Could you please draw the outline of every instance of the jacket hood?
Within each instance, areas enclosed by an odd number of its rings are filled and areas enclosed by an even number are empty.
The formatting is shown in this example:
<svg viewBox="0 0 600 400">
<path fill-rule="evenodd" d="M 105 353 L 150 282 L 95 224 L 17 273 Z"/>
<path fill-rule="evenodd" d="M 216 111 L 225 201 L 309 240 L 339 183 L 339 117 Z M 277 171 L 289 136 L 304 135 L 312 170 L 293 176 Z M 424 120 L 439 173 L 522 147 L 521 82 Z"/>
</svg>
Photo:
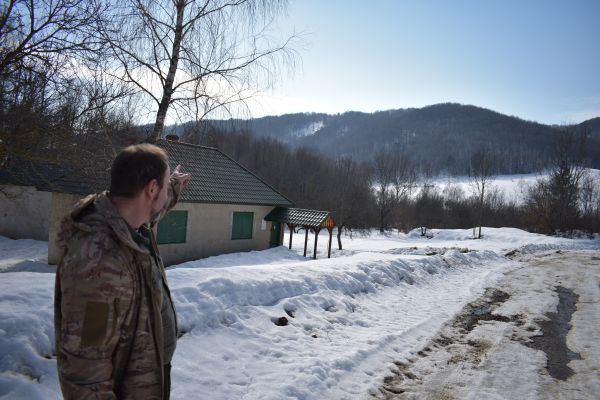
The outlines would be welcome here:
<svg viewBox="0 0 600 400">
<path fill-rule="evenodd" d="M 104 232 L 107 234 L 116 236 L 119 241 L 140 252 L 144 252 L 131 237 L 130 228 L 126 221 L 120 216 L 117 210 L 108 197 L 108 191 L 98 194 L 92 194 L 82 199 L 75 205 L 73 210 L 62 219 L 58 235 L 58 246 L 64 255 L 68 241 L 77 231 L 81 231 L 90 233 L 97 232 Z"/>
</svg>

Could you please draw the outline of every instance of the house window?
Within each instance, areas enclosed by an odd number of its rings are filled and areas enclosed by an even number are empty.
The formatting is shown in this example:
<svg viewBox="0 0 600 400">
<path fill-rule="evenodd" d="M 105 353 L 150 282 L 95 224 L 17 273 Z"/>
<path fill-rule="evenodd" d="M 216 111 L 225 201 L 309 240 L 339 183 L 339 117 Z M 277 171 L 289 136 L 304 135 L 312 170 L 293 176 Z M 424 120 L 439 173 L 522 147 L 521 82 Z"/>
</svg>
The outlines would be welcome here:
<svg viewBox="0 0 600 400">
<path fill-rule="evenodd" d="M 170 211 L 166 216 L 162 218 L 157 227 L 157 243 L 162 244 L 185 243 L 186 239 L 187 218 L 188 212 L 186 211 L 176 210 L 174 211 Z"/>
<path fill-rule="evenodd" d="M 233 212 L 232 235 L 232 240 L 247 239 L 252 239 L 253 224 L 253 220 L 254 212 Z"/>
</svg>

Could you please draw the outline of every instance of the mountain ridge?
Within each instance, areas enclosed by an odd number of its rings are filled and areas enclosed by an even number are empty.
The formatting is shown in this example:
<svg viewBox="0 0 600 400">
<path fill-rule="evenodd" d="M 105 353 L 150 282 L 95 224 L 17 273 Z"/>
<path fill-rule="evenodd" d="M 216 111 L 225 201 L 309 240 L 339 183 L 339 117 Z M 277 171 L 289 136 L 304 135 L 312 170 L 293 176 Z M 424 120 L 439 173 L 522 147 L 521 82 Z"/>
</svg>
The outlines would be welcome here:
<svg viewBox="0 0 600 400">
<path fill-rule="evenodd" d="M 411 158 L 421 170 L 454 174 L 465 173 L 472 155 L 480 149 L 494 151 L 499 158 L 498 173 L 522 173 L 538 171 L 547 167 L 551 162 L 561 130 L 574 130 L 589 129 L 588 147 L 590 167 L 600 168 L 600 118 L 594 118 L 575 125 L 557 127 L 502 114 L 498 112 L 477 106 L 454 103 L 440 103 L 424 107 L 388 110 L 369 113 L 350 111 L 339 114 L 311 113 L 296 113 L 250 119 L 206 120 L 202 130 L 195 129 L 193 125 L 180 125 L 172 131 L 180 136 L 201 135 L 208 129 L 229 132 L 245 131 L 257 138 L 269 138 L 276 139 L 292 147 L 307 147 L 331 157 L 349 156 L 360 161 L 372 161 L 374 156 L 382 151 L 396 152 Z"/>
</svg>

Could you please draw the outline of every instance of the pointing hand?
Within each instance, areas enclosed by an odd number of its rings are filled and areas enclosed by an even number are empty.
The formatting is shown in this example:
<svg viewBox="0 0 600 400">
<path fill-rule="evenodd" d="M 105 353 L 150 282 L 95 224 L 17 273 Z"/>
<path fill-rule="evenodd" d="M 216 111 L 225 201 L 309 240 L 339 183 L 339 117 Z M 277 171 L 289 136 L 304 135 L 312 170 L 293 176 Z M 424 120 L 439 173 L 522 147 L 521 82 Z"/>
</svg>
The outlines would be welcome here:
<svg viewBox="0 0 600 400">
<path fill-rule="evenodd" d="M 180 172 L 181 166 L 182 165 L 177 165 L 173 171 L 171 175 L 171 178 L 178 180 L 180 182 L 182 189 L 186 187 L 189 182 L 192 176 L 188 173 L 184 173 Z"/>
</svg>

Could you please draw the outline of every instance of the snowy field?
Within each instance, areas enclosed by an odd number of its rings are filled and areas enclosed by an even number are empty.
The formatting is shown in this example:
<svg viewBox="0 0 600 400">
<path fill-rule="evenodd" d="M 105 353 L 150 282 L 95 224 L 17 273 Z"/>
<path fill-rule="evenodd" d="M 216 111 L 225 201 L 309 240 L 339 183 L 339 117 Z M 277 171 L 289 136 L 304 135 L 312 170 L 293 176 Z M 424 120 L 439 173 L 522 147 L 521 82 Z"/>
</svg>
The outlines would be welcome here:
<svg viewBox="0 0 600 400">
<path fill-rule="evenodd" d="M 497 190 L 502 193 L 506 202 L 514 202 L 517 204 L 522 204 L 529 189 L 541 178 L 545 178 L 549 175 L 546 173 L 534 173 L 530 174 L 521 174 L 501 175 L 495 176 L 486 190 Z M 460 188 L 467 197 L 475 192 L 475 188 L 468 176 L 460 176 L 458 177 L 438 177 L 429 182 L 437 187 L 440 193 L 444 193 L 445 189 L 450 186 Z M 587 169 L 587 174 L 600 185 L 600 170 L 594 169 Z"/>
<path fill-rule="evenodd" d="M 504 255 L 508 253 L 529 256 L 556 250 L 600 250 L 600 239 L 564 239 L 532 234 L 512 228 L 484 228 L 484 240 L 472 240 L 472 230 L 434 230 L 432 239 L 421 238 L 416 231 L 407 234 L 380 234 L 374 231 L 368 236 L 343 237 L 344 251 L 334 250 L 331 259 L 326 258 L 327 232 L 319 237 L 317 260 L 302 257 L 303 235 L 295 235 L 293 250 L 283 247 L 257 252 L 230 254 L 171 266 L 167 272 L 183 335 L 179 340 L 173 363 L 173 399 L 365 399 L 379 387 L 394 361 L 410 358 L 468 303 L 480 297 L 488 287 L 498 284 L 506 275 L 523 267 Z M 46 265 L 46 243 L 29 240 L 12 240 L 0 238 L 0 399 L 60 399 L 53 342 L 53 267 Z M 529 300 L 523 295 L 513 306 L 525 306 Z M 312 241 L 310 237 L 308 255 L 312 256 Z"/>
<path fill-rule="evenodd" d="M 517 204 L 522 204 L 528 191 L 536 182 L 539 179 L 547 176 L 544 174 L 514 174 L 510 175 L 500 175 L 495 177 L 492 181 L 488 189 L 496 189 L 503 195 L 506 202 L 513 201 Z M 465 196 L 469 196 L 475 192 L 475 187 L 467 175 L 462 177 L 443 177 L 434 179 L 431 183 L 435 185 L 442 194 L 447 187 L 459 187 L 463 192 Z"/>
</svg>

